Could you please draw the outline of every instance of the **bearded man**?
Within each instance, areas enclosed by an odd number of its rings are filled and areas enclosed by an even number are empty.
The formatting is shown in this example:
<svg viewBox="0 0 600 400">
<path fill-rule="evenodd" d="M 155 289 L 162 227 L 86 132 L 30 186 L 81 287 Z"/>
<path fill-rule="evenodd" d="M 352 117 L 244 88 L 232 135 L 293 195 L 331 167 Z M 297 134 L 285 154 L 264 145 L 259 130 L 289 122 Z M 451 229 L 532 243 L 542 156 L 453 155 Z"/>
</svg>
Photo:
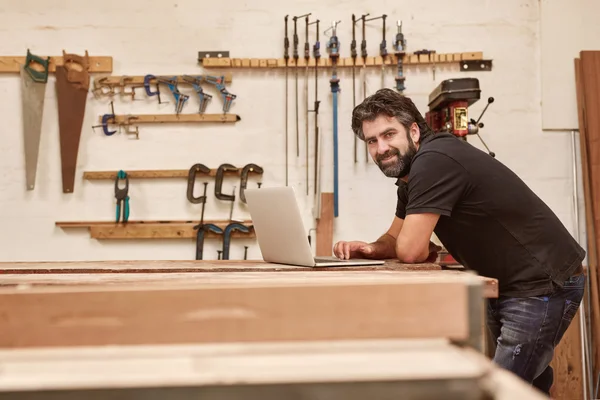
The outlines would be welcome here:
<svg viewBox="0 0 600 400">
<path fill-rule="evenodd" d="M 433 133 L 411 100 L 391 89 L 383 89 L 366 99 L 352 111 L 352 128 L 355 134 L 366 143 L 370 156 L 386 176 L 397 179 L 397 204 L 393 221 L 388 231 L 374 242 L 341 241 L 334 244 L 334 253 L 339 259 L 360 258 L 388 259 L 396 258 L 405 263 L 420 263 L 429 258 L 433 231 L 453 257 L 467 269 L 475 270 L 479 275 L 495 278 L 499 283 L 499 298 L 488 301 L 487 324 L 496 349 L 493 361 L 548 394 L 553 383 L 553 371 L 549 365 L 556 347 L 572 320 L 583 298 L 585 279 L 582 266 L 585 252 L 549 207 L 512 171 L 493 157 L 449 133 Z"/>
</svg>

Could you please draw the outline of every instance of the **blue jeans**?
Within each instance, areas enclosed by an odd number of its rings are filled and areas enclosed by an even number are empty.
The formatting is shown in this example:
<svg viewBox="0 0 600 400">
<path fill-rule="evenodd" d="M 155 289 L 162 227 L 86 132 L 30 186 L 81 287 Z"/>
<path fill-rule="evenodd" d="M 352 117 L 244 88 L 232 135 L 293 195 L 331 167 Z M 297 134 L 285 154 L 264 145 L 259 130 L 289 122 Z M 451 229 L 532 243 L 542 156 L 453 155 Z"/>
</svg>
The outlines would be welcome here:
<svg viewBox="0 0 600 400">
<path fill-rule="evenodd" d="M 491 339 L 497 345 L 493 361 L 498 365 L 512 372 L 548 395 L 553 382 L 553 369 L 549 366 L 554 354 L 554 348 L 557 346 L 575 315 L 583 298 L 586 277 L 583 273 L 572 277 L 566 281 L 563 288 L 556 288 L 554 292 L 545 296 L 529 297 L 522 298 L 502 296 L 496 299 L 489 299 L 487 313 L 487 323 Z"/>
</svg>

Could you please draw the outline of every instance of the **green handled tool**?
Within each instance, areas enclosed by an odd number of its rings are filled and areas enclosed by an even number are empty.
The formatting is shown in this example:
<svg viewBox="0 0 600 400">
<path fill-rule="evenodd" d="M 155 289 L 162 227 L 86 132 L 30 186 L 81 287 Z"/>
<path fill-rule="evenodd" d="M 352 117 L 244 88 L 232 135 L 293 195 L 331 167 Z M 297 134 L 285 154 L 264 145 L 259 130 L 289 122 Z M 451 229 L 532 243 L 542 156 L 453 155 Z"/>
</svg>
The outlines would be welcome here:
<svg viewBox="0 0 600 400">
<path fill-rule="evenodd" d="M 120 222 L 121 216 L 123 222 L 127 222 L 129 218 L 130 210 L 128 191 L 129 183 L 129 179 L 126 172 L 120 170 L 117 174 L 115 181 L 115 198 L 117 199 L 116 208 L 116 222 Z M 125 179 L 125 188 L 119 188 L 119 181 Z"/>
<path fill-rule="evenodd" d="M 43 115 L 44 101 L 48 76 L 49 58 L 43 58 L 33 55 L 28 49 L 25 63 L 22 67 L 20 72 L 21 78 L 23 125 L 23 131 L 25 155 L 26 179 L 26 186 L 27 190 L 33 190 L 35 186 L 41 130 Z M 34 63 L 38 64 L 37 69 L 33 68 Z"/>
</svg>

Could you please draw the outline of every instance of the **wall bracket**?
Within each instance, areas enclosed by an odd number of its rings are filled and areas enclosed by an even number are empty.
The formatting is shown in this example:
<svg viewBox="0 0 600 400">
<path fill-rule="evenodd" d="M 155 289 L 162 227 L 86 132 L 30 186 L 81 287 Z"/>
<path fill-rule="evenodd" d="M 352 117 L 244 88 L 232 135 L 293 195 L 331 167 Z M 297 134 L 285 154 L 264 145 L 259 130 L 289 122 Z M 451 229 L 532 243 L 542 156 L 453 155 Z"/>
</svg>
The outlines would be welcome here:
<svg viewBox="0 0 600 400">
<path fill-rule="evenodd" d="M 492 71 L 492 60 L 486 59 L 487 60 L 481 59 L 483 60 L 464 60 L 460 62 L 460 70 L 464 72 L 479 71 Z"/>
</svg>

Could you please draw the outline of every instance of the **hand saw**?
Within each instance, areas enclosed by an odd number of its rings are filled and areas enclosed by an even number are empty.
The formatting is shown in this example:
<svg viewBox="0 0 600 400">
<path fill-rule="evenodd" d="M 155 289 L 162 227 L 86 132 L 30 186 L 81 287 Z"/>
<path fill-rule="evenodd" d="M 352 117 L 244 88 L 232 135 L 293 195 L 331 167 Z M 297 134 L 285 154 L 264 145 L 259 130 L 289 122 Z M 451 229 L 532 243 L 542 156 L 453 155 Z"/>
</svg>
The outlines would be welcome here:
<svg viewBox="0 0 600 400">
<path fill-rule="evenodd" d="M 20 69 L 22 96 L 23 130 L 25 156 L 26 184 L 27 190 L 33 190 L 35 186 L 41 131 L 41 127 L 43 116 L 44 101 L 48 77 L 49 57 L 45 59 L 31 54 L 28 48 L 25 64 Z M 37 63 L 43 69 L 41 71 L 33 67 L 32 63 Z"/>
<path fill-rule="evenodd" d="M 72 193 L 74 189 L 74 182 L 78 151 L 90 80 L 88 71 L 89 63 L 89 58 L 87 50 L 84 57 L 73 54 L 68 54 L 63 50 L 64 65 L 56 67 L 56 88 L 58 107 L 60 143 L 63 193 Z"/>
</svg>

